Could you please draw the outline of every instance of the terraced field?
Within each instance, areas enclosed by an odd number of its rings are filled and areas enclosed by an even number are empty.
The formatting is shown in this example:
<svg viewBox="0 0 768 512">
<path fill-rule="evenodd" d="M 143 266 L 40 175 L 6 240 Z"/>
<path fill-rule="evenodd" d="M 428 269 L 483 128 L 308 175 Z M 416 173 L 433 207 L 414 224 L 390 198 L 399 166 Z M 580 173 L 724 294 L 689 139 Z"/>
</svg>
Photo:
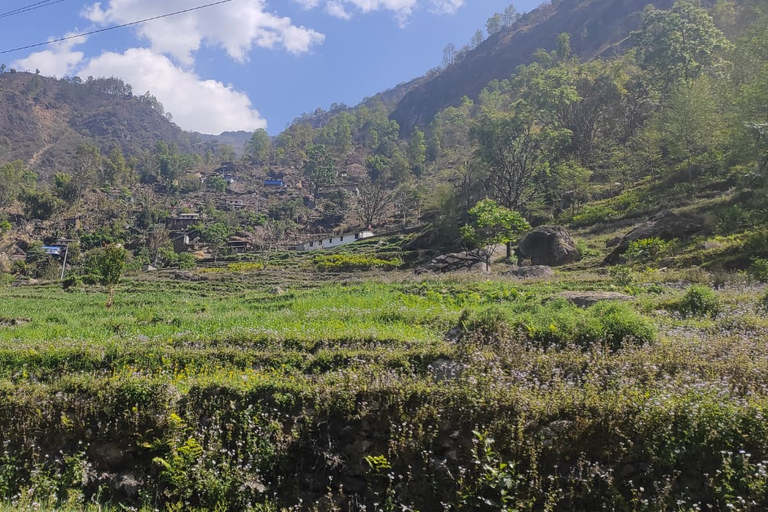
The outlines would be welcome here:
<svg viewBox="0 0 768 512">
<path fill-rule="evenodd" d="M 105 309 L 106 292 L 98 287 L 76 287 L 66 292 L 54 284 L 0 288 L 0 493 L 8 510 L 95 510 L 99 507 L 176 510 L 704 510 L 761 510 L 768 507 L 768 330 L 765 289 L 738 276 L 718 277 L 719 290 L 706 288 L 713 277 L 701 272 L 653 272 L 611 276 L 584 271 L 541 281 L 522 281 L 501 276 L 417 277 L 407 272 L 315 272 L 299 267 L 252 270 L 226 269 L 130 277 L 118 287 L 114 309 Z M 623 292 L 633 300 L 579 308 L 556 295 L 565 290 Z"/>
</svg>

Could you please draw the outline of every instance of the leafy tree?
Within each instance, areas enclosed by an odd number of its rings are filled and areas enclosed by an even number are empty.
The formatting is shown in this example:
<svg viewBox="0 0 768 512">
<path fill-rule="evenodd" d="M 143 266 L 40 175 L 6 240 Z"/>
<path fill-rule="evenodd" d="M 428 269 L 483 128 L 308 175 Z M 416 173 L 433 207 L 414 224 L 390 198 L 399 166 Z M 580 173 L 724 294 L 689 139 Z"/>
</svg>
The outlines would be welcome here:
<svg viewBox="0 0 768 512">
<path fill-rule="evenodd" d="M 227 187 L 227 181 L 222 177 L 217 175 L 209 178 L 206 182 L 206 186 L 208 189 L 218 193 L 222 193 L 226 191 Z"/>
<path fill-rule="evenodd" d="M 715 25 L 713 20 L 707 10 L 694 0 L 677 0 L 670 11 L 657 10 L 650 4 L 646 9 L 642 28 L 635 36 L 635 44 L 639 51 L 640 62 L 658 83 L 665 93 L 681 81 L 697 79 L 705 68 L 714 64 L 721 56 L 728 43 L 723 34 Z"/>
<path fill-rule="evenodd" d="M 111 245 L 99 250 L 96 261 L 100 284 L 108 287 L 109 293 L 109 298 L 106 304 L 107 309 L 113 307 L 114 289 L 121 279 L 125 268 L 127 252 L 120 245 Z"/>
<path fill-rule="evenodd" d="M 314 197 L 318 194 L 321 188 L 332 184 L 335 180 L 337 173 L 335 165 L 325 145 L 311 145 L 307 152 L 307 159 L 303 167 L 303 173 L 309 183 L 310 192 Z"/>
<path fill-rule="evenodd" d="M 489 37 L 498 32 L 503 28 L 502 19 L 501 15 L 498 13 L 496 13 L 488 19 L 486 23 L 486 29 Z"/>
<path fill-rule="evenodd" d="M 472 37 L 469 45 L 470 49 L 474 49 L 478 47 L 484 40 L 484 35 L 482 30 L 478 29 Z"/>
<path fill-rule="evenodd" d="M 23 188 L 25 181 L 25 170 L 23 161 L 17 160 L 0 166 L 0 208 L 7 206 L 18 198 Z"/>
<path fill-rule="evenodd" d="M 124 183 L 130 183 L 134 181 L 133 170 L 127 164 L 121 148 L 116 145 L 109 153 L 106 159 L 104 159 L 103 171 L 103 181 L 113 186 L 117 186 Z"/>
<path fill-rule="evenodd" d="M 536 185 L 536 178 L 547 173 L 550 167 L 550 158 L 557 153 L 568 135 L 565 131 L 538 126 L 533 115 L 524 105 L 520 105 L 516 113 L 497 113 L 484 115 L 472 133 L 478 144 L 477 155 L 489 168 L 488 188 L 492 195 L 500 205 L 515 211 L 525 211 L 530 201 L 541 191 Z"/>
<path fill-rule="evenodd" d="M 427 149 L 425 135 L 422 131 L 417 128 L 412 136 L 408 149 L 408 157 L 411 169 L 418 175 L 420 175 L 426 160 L 426 155 Z"/>
<path fill-rule="evenodd" d="M 632 129 L 625 124 L 632 121 L 627 114 L 627 107 L 631 100 L 627 87 L 629 79 L 628 64 L 624 59 L 611 62 L 596 60 L 586 63 L 580 63 L 573 58 L 549 67 L 535 63 L 520 70 L 519 74 L 512 83 L 513 90 L 518 91 L 532 108 L 538 121 L 551 130 L 569 131 L 570 138 L 564 152 L 576 156 L 582 164 L 587 164 L 599 139 L 609 140 L 623 137 Z"/>
<path fill-rule="evenodd" d="M 671 94 L 664 108 L 659 112 L 651 126 L 660 137 L 662 145 L 671 159 L 685 162 L 690 180 L 692 170 L 693 160 L 698 156 L 713 149 L 717 146 L 718 114 L 714 98 L 707 79 L 703 77 L 697 80 L 681 83 Z"/>
<path fill-rule="evenodd" d="M 35 219 L 39 219 L 44 220 L 48 219 L 56 213 L 64 209 L 65 203 L 54 196 L 47 190 L 33 191 L 29 190 L 23 194 L 22 199 L 25 204 L 25 210 L 29 216 Z"/>
<path fill-rule="evenodd" d="M 514 5 L 510 4 L 501 14 L 501 20 L 502 26 L 507 27 L 512 25 L 520 18 L 520 14 L 518 13 Z"/>
<path fill-rule="evenodd" d="M 383 178 L 389 165 L 389 159 L 380 155 L 374 155 L 366 158 L 365 165 L 371 180 L 375 182 L 381 178 Z"/>
<path fill-rule="evenodd" d="M 208 244 L 210 250 L 214 257 L 214 262 L 226 250 L 227 244 L 227 240 L 230 235 L 230 228 L 225 224 L 221 222 L 216 222 L 199 228 L 199 232 L 201 233 L 201 239 L 203 242 Z"/>
<path fill-rule="evenodd" d="M 461 228 L 461 234 L 465 242 L 474 247 L 477 252 L 485 258 L 486 264 L 490 269 L 491 259 L 498 245 L 509 244 L 514 241 L 524 232 L 531 227 L 518 212 L 510 210 L 499 205 L 491 199 L 482 199 L 469 212 L 470 222 Z"/>
</svg>

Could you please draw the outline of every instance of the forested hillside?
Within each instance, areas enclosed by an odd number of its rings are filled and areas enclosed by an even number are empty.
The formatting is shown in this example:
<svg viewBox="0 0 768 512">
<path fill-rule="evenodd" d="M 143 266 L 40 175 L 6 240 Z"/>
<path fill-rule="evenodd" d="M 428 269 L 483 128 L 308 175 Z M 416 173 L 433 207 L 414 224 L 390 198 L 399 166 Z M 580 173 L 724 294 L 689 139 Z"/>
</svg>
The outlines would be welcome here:
<svg viewBox="0 0 768 512">
<path fill-rule="evenodd" d="M 468 221 L 468 211 L 485 196 L 520 214 L 533 225 L 557 223 L 607 236 L 663 209 L 687 208 L 702 221 L 698 237 L 727 237 L 708 258 L 717 265 L 745 267 L 748 246 L 758 257 L 767 250 L 757 240 L 766 215 L 762 200 L 767 162 L 765 97 L 768 90 L 768 15 L 762 2 L 721 0 L 712 5 L 680 0 L 667 10 L 649 4 L 642 13 L 635 4 L 593 1 L 549 3 L 520 18 L 511 8 L 489 18 L 487 41 L 480 32 L 470 45 L 446 56 L 444 68 L 352 107 L 337 105 L 300 117 L 274 139 L 261 129 L 252 135 L 240 160 L 231 147 L 183 134 L 163 117 L 152 95 L 133 96 L 127 84 L 111 79 L 55 81 L 28 74 L 2 73 L 3 101 L 18 108 L 5 112 L 5 157 L 2 204 L 21 228 L 30 219 L 58 219 L 90 212 L 107 223 L 92 221 L 89 226 L 108 239 L 131 239 L 130 230 L 148 229 L 183 209 L 204 214 L 220 238 L 234 235 L 255 239 L 266 224 L 274 227 L 285 245 L 320 232 L 348 232 L 358 228 L 394 229 L 428 223 L 428 247 L 457 247 L 463 242 L 458 229 Z M 518 47 L 514 62 L 529 62 L 486 84 L 473 101 L 471 85 L 458 88 L 466 94 L 458 105 L 441 109 L 430 123 L 403 137 L 408 127 L 397 122 L 397 99 L 457 74 L 487 76 L 467 69 L 471 65 L 487 70 L 508 57 L 494 54 L 499 47 Z M 667 249 L 690 262 L 693 239 Z M 570 33 L 542 33 L 568 21 Z M 53 222 L 47 236 L 65 232 Z M 60 122 L 31 123 L 54 116 Z"/>
</svg>

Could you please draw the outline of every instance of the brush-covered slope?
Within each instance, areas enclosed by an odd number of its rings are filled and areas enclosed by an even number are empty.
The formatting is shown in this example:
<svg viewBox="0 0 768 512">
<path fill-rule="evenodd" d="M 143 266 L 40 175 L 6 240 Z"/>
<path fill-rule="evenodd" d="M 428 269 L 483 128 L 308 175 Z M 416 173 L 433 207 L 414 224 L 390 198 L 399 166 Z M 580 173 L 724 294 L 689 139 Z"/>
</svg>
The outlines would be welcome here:
<svg viewBox="0 0 768 512">
<path fill-rule="evenodd" d="M 439 111 L 449 106 L 457 106 L 465 95 L 475 100 L 490 81 L 507 79 L 517 66 L 530 63 L 534 52 L 541 48 L 549 50 L 554 49 L 557 34 L 570 33 L 572 49 L 582 60 L 587 60 L 621 43 L 640 25 L 644 8 L 650 3 L 661 9 L 668 9 L 674 3 L 670 0 L 641 1 L 637 0 L 564 0 L 545 4 L 524 16 L 515 24 L 493 35 L 463 58 L 430 80 L 413 87 L 398 104 L 390 117 L 400 125 L 402 132 L 408 134 L 417 126 L 426 126 Z"/>
<path fill-rule="evenodd" d="M 180 150 L 188 151 L 190 147 L 189 136 L 163 115 L 161 105 L 149 95 L 135 96 L 127 85 L 116 79 L 100 79 L 84 81 L 59 80 L 28 73 L 6 72 L 0 75 L 0 164 L 19 159 L 44 177 L 69 167 L 75 150 L 82 143 L 93 143 L 104 153 L 119 145 L 127 157 L 144 149 L 152 148 L 159 141 L 177 145 Z"/>
</svg>

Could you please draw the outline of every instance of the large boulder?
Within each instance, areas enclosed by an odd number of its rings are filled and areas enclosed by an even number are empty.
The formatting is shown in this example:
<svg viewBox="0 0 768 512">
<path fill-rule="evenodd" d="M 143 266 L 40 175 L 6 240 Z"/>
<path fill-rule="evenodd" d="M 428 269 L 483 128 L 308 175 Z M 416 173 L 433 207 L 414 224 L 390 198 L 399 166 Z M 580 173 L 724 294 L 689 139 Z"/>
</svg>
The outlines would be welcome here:
<svg viewBox="0 0 768 512">
<path fill-rule="evenodd" d="M 554 277 L 555 273 L 550 267 L 541 265 L 535 266 L 528 266 L 516 267 L 506 273 L 506 275 L 523 279 L 548 278 Z"/>
<path fill-rule="evenodd" d="M 461 253 L 455 253 L 438 256 L 422 267 L 417 270 L 417 273 L 430 272 L 448 272 L 463 271 L 488 272 L 488 266 L 484 257 L 470 252 L 463 252 Z"/>
<path fill-rule="evenodd" d="M 701 223 L 695 219 L 681 216 L 667 210 L 663 210 L 652 217 L 644 223 L 636 227 L 624 236 L 616 247 L 603 261 L 604 265 L 619 263 L 622 255 L 629 249 L 629 242 L 651 238 L 657 238 L 668 241 L 688 237 L 701 231 L 702 227 Z"/>
<path fill-rule="evenodd" d="M 532 231 L 521 241 L 517 250 L 519 259 L 530 259 L 532 265 L 559 266 L 576 262 L 581 259 L 581 254 L 569 233 L 563 226 L 543 226 Z"/>
</svg>

